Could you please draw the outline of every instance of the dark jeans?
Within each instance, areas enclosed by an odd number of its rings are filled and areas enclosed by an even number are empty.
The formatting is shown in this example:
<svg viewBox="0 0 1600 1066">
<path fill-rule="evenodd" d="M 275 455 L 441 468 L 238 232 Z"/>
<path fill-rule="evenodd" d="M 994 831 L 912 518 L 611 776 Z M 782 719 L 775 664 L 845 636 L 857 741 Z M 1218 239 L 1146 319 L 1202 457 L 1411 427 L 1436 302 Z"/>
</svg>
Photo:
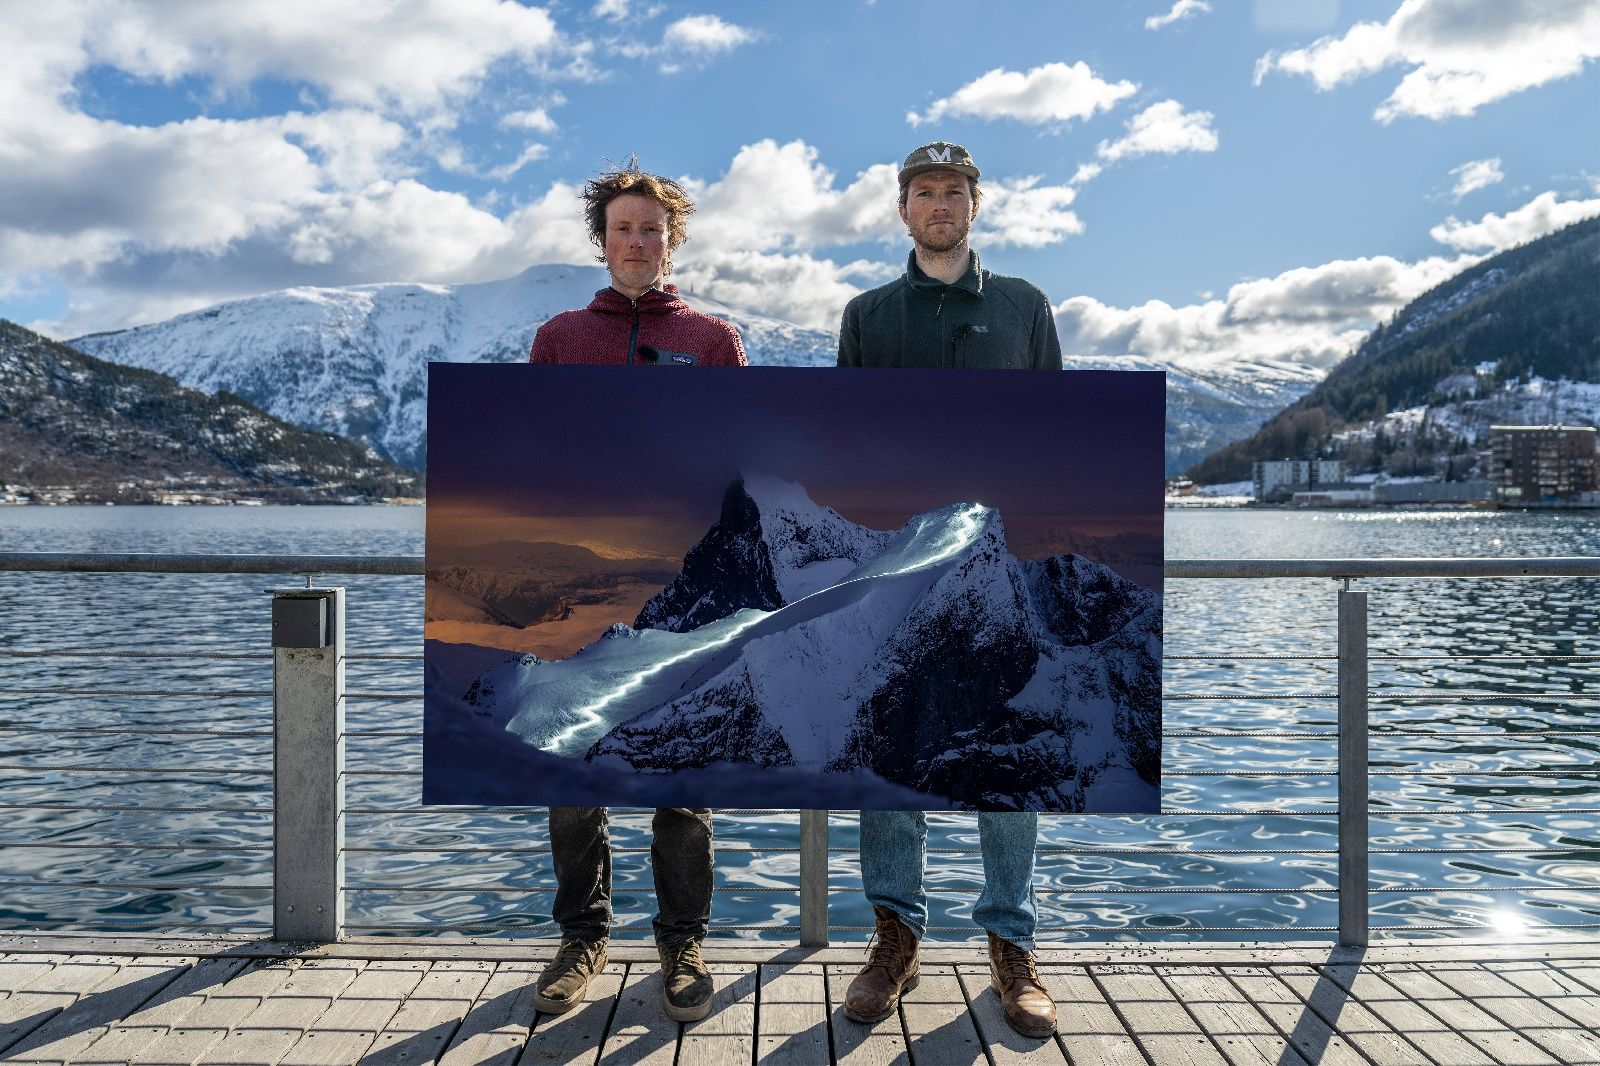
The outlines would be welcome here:
<svg viewBox="0 0 1600 1066">
<path fill-rule="evenodd" d="M 705 936 L 708 927 L 713 881 L 712 829 L 709 809 L 657 808 L 654 816 L 651 861 L 659 911 L 652 922 L 657 942 L 669 944 Z M 592 942 L 608 936 L 612 918 L 611 895 L 611 854 L 605 808 L 551 807 L 549 811 L 550 836 L 558 885 L 552 914 L 564 937 Z"/>
</svg>

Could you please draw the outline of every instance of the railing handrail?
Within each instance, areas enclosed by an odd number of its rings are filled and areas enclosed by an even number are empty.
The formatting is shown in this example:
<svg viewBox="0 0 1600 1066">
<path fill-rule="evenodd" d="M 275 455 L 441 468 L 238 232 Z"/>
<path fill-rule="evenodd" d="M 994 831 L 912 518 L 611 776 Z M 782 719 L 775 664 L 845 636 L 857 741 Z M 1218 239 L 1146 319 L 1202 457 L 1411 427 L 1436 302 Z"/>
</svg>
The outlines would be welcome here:
<svg viewBox="0 0 1600 1066">
<path fill-rule="evenodd" d="M 1600 557 L 1554 556 L 1550 557 L 1413 557 L 1330 559 L 1171 559 L 1164 562 L 1164 576 L 1169 579 L 1326 578 L 1333 579 L 1391 578 L 1487 578 L 1600 577 Z M 50 552 L 4 552 L 0 554 L 0 571 L 131 573 L 258 574 L 425 575 L 425 555 L 320 555 Z"/>
</svg>

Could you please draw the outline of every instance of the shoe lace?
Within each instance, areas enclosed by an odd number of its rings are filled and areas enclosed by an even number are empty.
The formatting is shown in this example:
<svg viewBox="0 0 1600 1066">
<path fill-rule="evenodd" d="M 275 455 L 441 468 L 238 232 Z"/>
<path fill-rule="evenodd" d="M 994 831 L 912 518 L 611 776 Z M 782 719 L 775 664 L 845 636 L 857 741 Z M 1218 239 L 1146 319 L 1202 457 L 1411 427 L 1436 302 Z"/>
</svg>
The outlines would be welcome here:
<svg viewBox="0 0 1600 1066">
<path fill-rule="evenodd" d="M 1020 979 L 1027 979 L 1035 983 L 1039 983 L 1039 975 L 1033 954 L 1007 941 L 1002 941 L 998 962 L 1002 981 L 1007 983 Z"/>
<path fill-rule="evenodd" d="M 667 951 L 669 959 L 669 977 L 687 972 L 691 975 L 697 975 L 700 970 L 704 968 L 700 943 L 692 939 L 677 945 L 670 946 Z"/>
<path fill-rule="evenodd" d="M 908 953 L 907 938 L 902 924 L 894 918 L 880 918 L 875 931 L 869 941 L 869 954 L 867 966 L 879 966 L 895 974 L 903 965 Z"/>
<path fill-rule="evenodd" d="M 554 961 L 558 966 L 565 967 L 592 966 L 598 954 L 598 947 L 583 940 L 573 939 L 562 942 Z"/>
</svg>

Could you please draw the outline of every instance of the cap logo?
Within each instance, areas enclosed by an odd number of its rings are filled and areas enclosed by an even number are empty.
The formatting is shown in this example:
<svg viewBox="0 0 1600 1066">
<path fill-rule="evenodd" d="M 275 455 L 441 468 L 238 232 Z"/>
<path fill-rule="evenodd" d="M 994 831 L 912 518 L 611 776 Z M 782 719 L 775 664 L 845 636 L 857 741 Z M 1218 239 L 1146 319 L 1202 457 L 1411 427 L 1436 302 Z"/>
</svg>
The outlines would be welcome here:
<svg viewBox="0 0 1600 1066">
<path fill-rule="evenodd" d="M 951 162 L 951 146 L 945 145 L 942 149 L 931 147 L 926 148 L 926 152 L 931 162 L 940 163 L 947 163 Z"/>
</svg>

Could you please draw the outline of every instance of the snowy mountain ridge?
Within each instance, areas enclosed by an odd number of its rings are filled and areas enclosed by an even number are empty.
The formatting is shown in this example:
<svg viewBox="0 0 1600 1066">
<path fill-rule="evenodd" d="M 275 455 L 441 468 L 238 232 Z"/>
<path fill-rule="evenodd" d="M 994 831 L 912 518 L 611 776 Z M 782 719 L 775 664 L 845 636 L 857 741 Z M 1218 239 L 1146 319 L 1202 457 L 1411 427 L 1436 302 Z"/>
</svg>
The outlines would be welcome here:
<svg viewBox="0 0 1600 1066">
<path fill-rule="evenodd" d="M 585 305 L 610 281 L 602 267 L 534 266 L 514 277 L 486 283 L 453 285 L 389 283 L 330 288 L 300 287 L 232 301 L 150 325 L 77 338 L 72 346 L 102 359 L 164 372 L 188 387 L 211 393 L 226 389 L 289 421 L 368 443 L 386 458 L 417 469 L 423 464 L 426 409 L 426 363 L 431 362 L 525 362 L 537 327 L 558 312 Z M 728 319 L 740 330 L 750 360 L 763 365 L 817 365 L 834 362 L 836 336 L 685 293 L 684 299 L 699 310 Z"/>
<path fill-rule="evenodd" d="M 300 287 L 232 301 L 124 331 L 90 334 L 70 343 L 95 357 L 166 373 L 188 387 L 211 393 L 227 390 L 290 422 L 365 442 L 386 458 L 419 469 L 424 459 L 426 362 L 517 362 L 525 360 L 536 328 L 555 313 L 585 305 L 609 280 L 599 266 L 540 265 L 498 282 L 452 285 L 389 283 L 329 288 Z M 1309 390 L 1323 375 L 1315 369 L 1265 359 L 1190 366 L 1137 358 L 1067 357 L 1068 369 L 1164 369 L 1169 371 L 1167 465 L 1172 471 L 1222 443 L 1248 434 L 1267 417 Z M 832 366 L 838 341 L 834 331 L 811 329 L 691 293 L 683 298 L 697 309 L 726 318 L 739 328 L 752 365 Z"/>
</svg>

